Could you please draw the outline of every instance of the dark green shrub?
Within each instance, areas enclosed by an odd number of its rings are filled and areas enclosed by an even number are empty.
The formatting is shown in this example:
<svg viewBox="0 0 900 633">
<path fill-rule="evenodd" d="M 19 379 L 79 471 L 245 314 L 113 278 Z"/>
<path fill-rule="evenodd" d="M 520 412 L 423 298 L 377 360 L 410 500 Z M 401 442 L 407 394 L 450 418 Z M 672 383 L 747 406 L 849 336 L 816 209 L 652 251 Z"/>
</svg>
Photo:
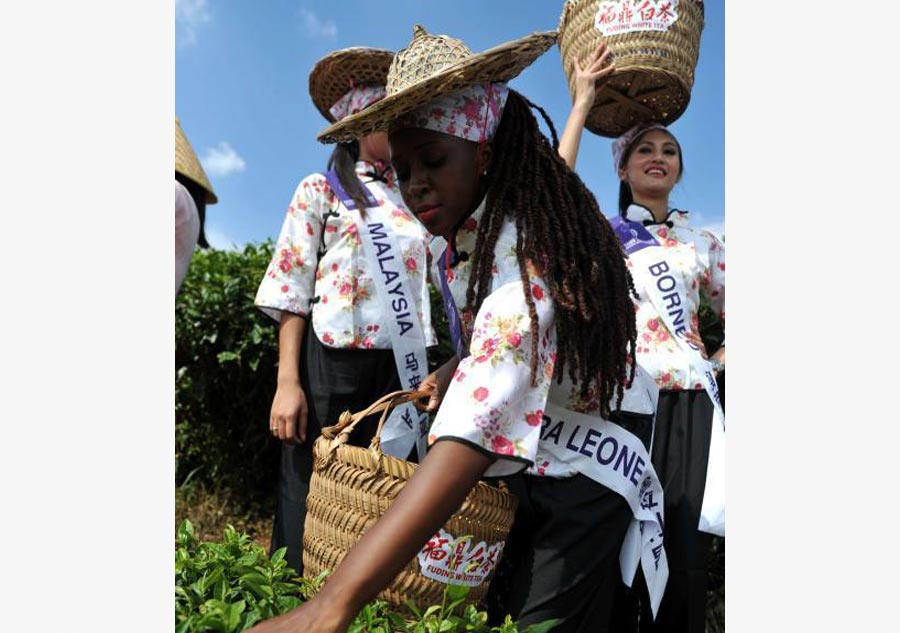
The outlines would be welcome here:
<svg viewBox="0 0 900 633">
<path fill-rule="evenodd" d="M 271 241 L 260 245 L 247 245 L 242 252 L 203 250 L 196 252 L 176 303 L 176 483 L 182 483 L 191 472 L 195 480 L 214 487 L 240 491 L 235 500 L 271 504 L 277 473 L 278 444 L 268 433 L 268 416 L 276 383 L 277 359 L 277 328 L 273 321 L 254 307 L 253 300 L 272 253 Z"/>
<path fill-rule="evenodd" d="M 308 581 L 292 582 L 295 573 L 284 561 L 285 548 L 275 551 L 270 559 L 262 547 L 245 534 L 239 534 L 231 526 L 225 527 L 222 542 L 202 542 L 195 536 L 190 521 L 184 521 L 178 529 L 175 557 L 175 571 L 176 633 L 196 633 L 210 631 L 229 633 L 245 630 L 261 620 L 289 611 L 302 603 L 302 598 L 315 584 Z"/>
</svg>

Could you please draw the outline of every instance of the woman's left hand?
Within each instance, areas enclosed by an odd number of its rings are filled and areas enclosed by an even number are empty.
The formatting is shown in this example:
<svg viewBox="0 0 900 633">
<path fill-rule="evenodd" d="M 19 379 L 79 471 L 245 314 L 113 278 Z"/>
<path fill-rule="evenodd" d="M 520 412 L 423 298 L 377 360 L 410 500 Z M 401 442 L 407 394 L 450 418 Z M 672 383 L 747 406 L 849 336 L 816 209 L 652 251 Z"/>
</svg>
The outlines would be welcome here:
<svg viewBox="0 0 900 633">
<path fill-rule="evenodd" d="M 423 405 L 416 400 L 413 404 L 418 410 L 424 412 L 434 412 L 438 409 L 440 405 L 456 369 L 459 363 L 459 358 L 456 356 L 453 357 L 429 375 L 420 383 L 419 389 L 430 392 L 430 397 L 427 405 Z"/>
<path fill-rule="evenodd" d="M 708 357 L 705 346 L 699 334 L 691 331 L 685 333 L 684 338 L 690 343 L 698 347 L 701 355 L 704 359 L 718 361 L 723 365 L 721 370 L 717 369 L 713 371 L 716 375 L 720 371 L 724 371 L 725 359 L 725 347 L 721 346 L 712 357 Z"/>
<path fill-rule="evenodd" d="M 686 331 L 684 335 L 685 340 L 690 344 L 691 344 L 698 348 L 701 355 L 704 359 L 708 359 L 707 351 L 703 342 L 699 334 L 693 331 Z"/>
</svg>

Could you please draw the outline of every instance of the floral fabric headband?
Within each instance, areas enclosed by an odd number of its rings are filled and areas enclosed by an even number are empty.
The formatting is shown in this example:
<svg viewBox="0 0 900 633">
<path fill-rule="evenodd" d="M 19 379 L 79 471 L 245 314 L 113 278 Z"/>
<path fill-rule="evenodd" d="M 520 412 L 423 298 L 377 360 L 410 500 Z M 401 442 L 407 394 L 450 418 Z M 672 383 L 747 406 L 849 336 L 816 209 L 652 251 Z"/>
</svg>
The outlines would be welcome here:
<svg viewBox="0 0 900 633">
<path fill-rule="evenodd" d="M 454 136 L 478 143 L 491 140 L 497 131 L 509 90 L 505 83 L 490 83 L 479 85 L 474 85 L 442 96 L 424 106 L 397 119 L 390 126 L 391 130 L 410 128 L 423 128 Z"/>
<path fill-rule="evenodd" d="M 616 139 L 612 144 L 613 166 L 616 173 L 623 167 L 622 162 L 623 158 L 629 149 L 638 138 L 648 131 L 656 129 L 662 130 L 668 132 L 667 128 L 663 125 L 658 123 L 651 123 L 649 124 L 640 124 L 633 127 Z"/>
<path fill-rule="evenodd" d="M 359 112 L 368 106 L 382 99 L 386 96 L 385 86 L 366 85 L 352 88 L 328 110 L 336 120 L 334 121 L 339 121 L 350 115 L 355 114 Z"/>
</svg>

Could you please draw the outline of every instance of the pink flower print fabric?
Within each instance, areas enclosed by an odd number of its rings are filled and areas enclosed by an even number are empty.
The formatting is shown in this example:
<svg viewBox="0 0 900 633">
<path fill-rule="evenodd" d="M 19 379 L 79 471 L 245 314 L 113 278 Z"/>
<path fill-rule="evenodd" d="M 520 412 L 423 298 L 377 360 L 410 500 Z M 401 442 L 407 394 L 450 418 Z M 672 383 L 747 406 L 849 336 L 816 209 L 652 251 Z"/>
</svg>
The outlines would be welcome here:
<svg viewBox="0 0 900 633">
<path fill-rule="evenodd" d="M 431 430 L 431 440 L 448 436 L 460 438 L 486 451 L 505 457 L 489 468 L 487 476 L 511 474 L 533 463 L 540 437 L 540 421 L 548 395 L 551 381 L 544 371 L 539 371 L 536 388 L 532 386 L 530 364 L 532 335 L 526 300 L 520 280 L 516 279 L 497 287 L 484 302 L 475 319 L 469 348 L 471 354 L 460 362 Z M 534 300 L 539 322 L 539 367 L 553 368 L 552 354 L 555 350 L 554 307 L 546 291 L 543 300 Z"/>
<path fill-rule="evenodd" d="M 391 129 L 420 128 L 432 130 L 476 142 L 491 140 L 496 132 L 508 94 L 508 87 L 502 82 L 482 85 L 474 85 L 443 96 L 418 109 L 399 118 L 391 124 Z"/>
<path fill-rule="evenodd" d="M 313 174 L 304 179 L 297 188 L 287 213 L 270 263 L 257 292 L 254 304 L 278 322 L 283 311 L 311 317 L 314 330 L 322 343 L 329 347 L 351 349 L 391 349 L 389 332 L 382 325 L 385 321 L 375 281 L 370 271 L 359 233 L 360 214 L 345 208 L 322 174 Z M 426 267 L 426 230 L 404 207 L 396 184 L 370 181 L 366 184 L 380 205 L 366 210 L 369 221 L 382 223 L 393 231 L 406 262 L 409 280 L 427 345 L 434 345 L 437 341 L 431 322 L 430 301 L 424 271 Z M 361 160 L 356 166 L 358 175 L 365 181 L 373 166 Z"/>
<path fill-rule="evenodd" d="M 560 463 L 541 450 L 543 414 L 548 402 L 588 414 L 598 414 L 600 401 L 580 399 L 580 388 L 575 388 L 566 377 L 559 385 L 554 378 L 557 355 L 557 339 L 555 325 L 555 305 L 545 282 L 536 268 L 528 264 L 528 288 L 523 287 L 516 252 L 516 230 L 514 221 L 507 220 L 502 228 L 495 247 L 495 262 L 490 293 L 465 327 L 471 334 L 468 356 L 460 362 L 440 407 L 429 435 L 429 442 L 452 438 L 496 456 L 497 460 L 486 471 L 486 476 L 505 476 L 522 470 L 538 476 L 567 477 L 578 473 L 571 466 Z M 649 374 L 637 371 L 634 388 L 626 391 L 622 409 L 652 415 L 655 409 L 654 402 L 640 395 L 656 388 Z M 458 307 L 463 308 L 473 258 L 469 257 L 451 269 L 447 283 Z M 478 222 L 484 210 L 484 202 L 456 234 L 457 250 L 472 253 L 476 239 Z M 532 331 L 525 291 L 531 294 L 537 315 L 537 372 L 535 384 L 531 383 Z M 437 266 L 447 244 L 441 237 L 430 242 L 432 283 L 439 280 Z"/>
<path fill-rule="evenodd" d="M 336 120 L 334 121 L 339 121 L 346 117 L 359 112 L 369 105 L 383 99 L 386 95 L 385 86 L 367 85 L 352 88 L 328 110 Z"/>
</svg>

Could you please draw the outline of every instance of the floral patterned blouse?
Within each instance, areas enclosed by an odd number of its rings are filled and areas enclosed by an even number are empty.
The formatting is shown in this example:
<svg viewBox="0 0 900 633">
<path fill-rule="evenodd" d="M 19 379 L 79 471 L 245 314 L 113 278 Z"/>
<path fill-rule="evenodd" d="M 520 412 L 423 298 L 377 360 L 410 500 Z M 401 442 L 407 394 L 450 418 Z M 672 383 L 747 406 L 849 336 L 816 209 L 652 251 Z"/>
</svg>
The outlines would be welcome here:
<svg viewBox="0 0 900 633">
<path fill-rule="evenodd" d="M 530 475 L 566 477 L 578 474 L 572 467 L 556 461 L 541 448 L 542 415 L 548 400 L 561 407 L 582 413 L 599 415 L 599 401 L 580 397 L 580 390 L 566 378 L 560 385 L 553 379 L 557 346 L 553 302 L 544 280 L 530 265 L 528 272 L 530 287 L 538 318 L 538 373 L 535 387 L 531 386 L 531 334 L 529 314 L 515 252 L 516 230 L 514 222 L 507 219 L 496 244 L 492 288 L 475 317 L 463 325 L 470 335 L 469 356 L 460 361 L 429 434 L 429 444 L 441 439 L 456 439 L 499 458 L 484 473 L 489 477 L 504 476 L 526 469 Z M 470 254 L 474 248 L 478 222 L 484 211 L 484 201 L 456 234 L 456 249 L 462 260 L 446 272 L 449 289 L 458 308 L 462 309 L 471 268 Z M 656 387 L 652 378 L 638 368 L 631 388 L 625 392 L 621 409 L 649 415 L 653 415 Z M 432 282 L 440 287 L 439 269 L 447 241 L 436 236 L 429 246 L 432 258 Z"/>
<path fill-rule="evenodd" d="M 666 221 L 672 224 L 656 223 L 651 212 L 643 206 L 632 204 L 627 211 L 627 219 L 636 222 L 646 222 L 645 227 L 666 251 L 665 256 L 672 270 L 680 272 L 683 278 L 687 299 L 686 312 L 694 332 L 698 332 L 698 315 L 701 293 L 708 299 L 712 308 L 725 323 L 725 252 L 723 243 L 707 230 L 688 227 L 688 212 L 672 209 Z M 699 374 L 692 368 L 688 359 L 648 299 L 643 296 L 636 305 L 637 345 L 637 356 L 639 364 L 653 375 L 661 390 L 703 389 Z M 640 281 L 635 280 L 640 292 Z"/>
<path fill-rule="evenodd" d="M 382 305 L 358 232 L 359 212 L 346 208 L 331 188 L 323 174 L 312 174 L 304 179 L 295 191 L 270 263 L 256 295 L 255 305 L 278 322 L 282 310 L 307 317 L 312 312 L 312 324 L 319 340 L 328 347 L 351 349 L 390 349 L 392 345 L 382 314 Z M 386 182 L 374 179 L 375 165 L 359 160 L 355 170 L 378 202 L 378 206 L 366 209 L 367 220 L 381 222 L 393 229 L 406 264 L 406 268 L 427 346 L 435 345 L 436 337 L 431 323 L 429 295 L 426 280 L 426 231 L 404 205 L 390 170 Z"/>
</svg>

